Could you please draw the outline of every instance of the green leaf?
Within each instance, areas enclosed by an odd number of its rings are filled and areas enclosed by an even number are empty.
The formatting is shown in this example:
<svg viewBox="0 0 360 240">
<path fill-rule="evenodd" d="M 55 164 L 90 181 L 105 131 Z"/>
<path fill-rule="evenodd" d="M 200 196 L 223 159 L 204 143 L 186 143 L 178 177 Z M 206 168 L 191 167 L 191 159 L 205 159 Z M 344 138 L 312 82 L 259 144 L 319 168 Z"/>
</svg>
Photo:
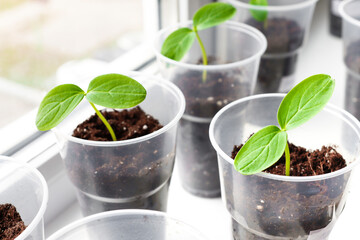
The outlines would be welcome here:
<svg viewBox="0 0 360 240">
<path fill-rule="evenodd" d="M 266 20 L 267 18 L 267 14 L 268 14 L 266 10 L 251 9 L 250 12 L 254 19 L 260 22 L 262 22 Z M 268 6 L 268 4 L 267 0 L 250 0 L 249 4 L 256 6 Z"/>
<path fill-rule="evenodd" d="M 323 74 L 319 74 L 310 77 L 304 80 L 294 87 L 285 97 L 282 101 L 279 107 L 277 115 L 278 120 L 280 127 L 284 130 L 289 130 L 299 126 L 307 121 L 313 117 L 320 112 L 330 99 L 333 93 L 335 85 L 335 81 L 328 75 Z"/>
<path fill-rule="evenodd" d="M 50 129 L 56 126 L 71 113 L 76 106 L 81 102 L 85 95 L 84 91 L 79 87 L 75 85 L 71 84 L 63 84 L 65 85 L 60 85 L 54 88 L 45 96 L 40 105 L 36 118 L 36 127 L 41 131 L 51 130 Z"/>
<path fill-rule="evenodd" d="M 278 161 L 284 152 L 287 141 L 287 133 L 281 130 L 277 127 L 272 125 L 264 128 L 259 131 L 250 137 L 250 139 L 245 143 L 236 156 L 234 162 L 235 169 L 244 175 L 249 175 L 257 173 L 262 171 L 266 169 L 271 166 Z"/>
<path fill-rule="evenodd" d="M 212 3 L 205 5 L 198 10 L 193 17 L 193 21 L 194 29 L 199 30 L 206 29 L 220 24 L 230 19 L 234 16 L 236 12 L 236 8 L 235 8 L 230 4 L 219 2 L 215 2 L 217 3 Z"/>
<path fill-rule="evenodd" d="M 163 55 L 167 57 L 176 61 L 180 61 L 187 52 L 191 47 L 195 39 L 195 34 L 192 29 L 186 28 L 180 28 L 169 35 L 164 42 L 162 46 L 161 53 Z"/>
<path fill-rule="evenodd" d="M 135 80 L 129 77 L 119 74 L 105 74 L 97 77 L 90 82 L 86 96 L 89 101 L 95 104 L 109 108 L 126 108 L 133 107 L 140 103 L 145 99 L 146 95 L 146 91 L 144 87 L 139 83 Z"/>
</svg>

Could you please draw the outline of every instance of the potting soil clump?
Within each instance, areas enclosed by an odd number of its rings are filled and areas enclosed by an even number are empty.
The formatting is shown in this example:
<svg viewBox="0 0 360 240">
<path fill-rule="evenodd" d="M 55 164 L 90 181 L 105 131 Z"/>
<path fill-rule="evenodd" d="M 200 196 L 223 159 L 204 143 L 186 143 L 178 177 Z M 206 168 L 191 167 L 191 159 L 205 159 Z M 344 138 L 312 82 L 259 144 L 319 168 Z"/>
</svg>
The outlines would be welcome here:
<svg viewBox="0 0 360 240">
<path fill-rule="evenodd" d="M 112 111 L 103 111 L 101 112 L 107 120 L 113 129 L 118 140 L 122 140 L 131 139 L 143 136 L 151 133 L 163 127 L 158 120 L 147 114 L 139 107 L 136 107 L 129 110 L 125 110 L 119 111 L 116 110 Z M 82 123 L 77 126 L 73 133 L 74 137 L 80 138 L 88 140 L 101 141 L 112 141 L 111 135 L 104 124 L 96 114 L 93 114 L 90 118 L 86 120 Z"/>
<path fill-rule="evenodd" d="M 12 240 L 14 239 L 22 233 L 26 228 L 26 227 L 15 207 L 11 204 L 1 204 L 0 207 L 0 239 L 3 240 Z"/>
<path fill-rule="evenodd" d="M 327 147 L 324 146 L 319 150 L 310 151 L 302 147 L 289 143 L 290 157 L 290 176 L 311 176 L 324 174 L 333 172 L 346 167 L 346 162 L 342 155 L 336 151 L 333 147 L 329 146 Z M 285 175 L 285 155 L 283 155 L 278 162 L 264 171 L 265 172 L 280 175 Z M 238 146 L 234 146 L 231 157 L 234 159 L 236 155 L 243 145 Z"/>
</svg>

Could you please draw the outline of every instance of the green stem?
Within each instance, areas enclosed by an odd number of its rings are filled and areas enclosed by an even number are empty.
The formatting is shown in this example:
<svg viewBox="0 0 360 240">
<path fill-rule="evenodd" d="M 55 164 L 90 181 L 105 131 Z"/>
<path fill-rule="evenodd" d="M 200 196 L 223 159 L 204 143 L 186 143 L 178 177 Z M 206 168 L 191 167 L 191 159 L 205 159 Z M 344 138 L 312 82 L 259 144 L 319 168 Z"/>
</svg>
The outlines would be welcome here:
<svg viewBox="0 0 360 240">
<path fill-rule="evenodd" d="M 267 30 L 268 26 L 268 21 L 267 17 L 264 21 L 263 28 L 264 26 L 264 30 Z"/>
<path fill-rule="evenodd" d="M 98 116 L 102 121 L 108 130 L 111 136 L 113 141 L 117 141 L 116 135 L 115 134 L 112 128 L 108 122 L 98 109 L 97 109 L 93 103 L 89 102 L 90 104 L 93 108 Z"/>
<path fill-rule="evenodd" d="M 196 28 L 192 29 L 194 30 L 196 37 L 200 46 L 203 58 L 203 65 L 208 65 L 208 61 L 206 52 L 203 44 L 198 33 L 197 29 Z M 203 73 L 202 78 L 203 82 L 206 82 L 207 74 L 206 70 L 204 70 Z"/>
<path fill-rule="evenodd" d="M 285 162 L 286 176 L 290 176 L 290 155 L 288 143 L 286 143 L 285 152 Z"/>
</svg>

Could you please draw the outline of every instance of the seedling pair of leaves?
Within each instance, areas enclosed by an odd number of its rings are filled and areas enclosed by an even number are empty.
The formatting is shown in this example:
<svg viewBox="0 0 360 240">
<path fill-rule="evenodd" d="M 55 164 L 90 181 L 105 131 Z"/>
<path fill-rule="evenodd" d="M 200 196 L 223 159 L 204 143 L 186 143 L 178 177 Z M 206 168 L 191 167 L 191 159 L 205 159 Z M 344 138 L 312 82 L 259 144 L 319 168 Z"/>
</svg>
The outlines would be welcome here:
<svg viewBox="0 0 360 240">
<path fill-rule="evenodd" d="M 250 137 L 248 141 L 243 146 L 235 157 L 234 164 L 236 170 L 245 175 L 251 175 L 263 171 L 277 162 L 285 152 L 286 177 L 290 175 L 290 158 L 289 147 L 287 141 L 288 136 L 287 131 L 298 127 L 308 121 L 323 109 L 331 97 L 335 86 L 335 82 L 329 75 L 319 74 L 310 77 L 304 80 L 294 87 L 283 99 L 278 109 L 277 118 L 280 127 L 272 125 L 263 128 Z"/>
<path fill-rule="evenodd" d="M 208 61 L 207 54 L 203 43 L 199 35 L 198 31 L 202 30 L 207 29 L 220 24 L 224 22 L 233 17 L 236 12 L 236 10 L 232 5 L 224 3 L 219 2 L 215 3 L 211 3 L 203 6 L 194 14 L 193 19 L 193 25 L 192 29 L 186 27 L 178 29 L 170 34 L 165 40 L 162 46 L 161 54 L 167 57 L 176 61 L 180 61 L 189 50 L 193 44 L 195 37 L 198 41 L 202 54 L 203 61 L 203 65 L 207 65 Z M 203 81 L 206 82 L 206 71 L 203 71 Z"/>
<path fill-rule="evenodd" d="M 41 131 L 49 130 L 55 127 L 67 117 L 84 98 L 88 101 L 107 128 L 113 140 L 116 141 L 116 137 L 112 128 L 100 111 L 96 108 L 95 104 L 108 108 L 121 108 L 119 109 L 134 107 L 143 101 L 146 96 L 146 90 L 142 85 L 132 78 L 119 74 L 106 74 L 94 78 L 89 84 L 87 92 L 83 91 L 79 86 L 72 84 L 66 84 L 60 85 L 54 88 L 45 96 L 40 105 L 36 118 L 36 126 Z"/>
<path fill-rule="evenodd" d="M 196 38 L 199 44 L 202 53 L 203 65 L 208 65 L 208 57 L 203 43 L 199 35 L 198 31 L 210 28 L 218 25 L 232 18 L 236 14 L 236 9 L 230 4 L 218 2 L 216 3 L 211 3 L 203 6 L 193 15 L 193 27 L 191 28 L 184 27 L 172 32 L 165 40 L 162 46 L 161 54 L 175 61 L 180 61 L 192 46 Z M 252 17 L 258 21 L 266 21 L 267 15 L 267 11 L 263 10 L 251 10 Z M 267 0 L 250 0 L 250 5 L 263 6 L 267 6 Z M 206 80 L 206 72 L 204 69 L 202 78 L 204 83 Z"/>
</svg>

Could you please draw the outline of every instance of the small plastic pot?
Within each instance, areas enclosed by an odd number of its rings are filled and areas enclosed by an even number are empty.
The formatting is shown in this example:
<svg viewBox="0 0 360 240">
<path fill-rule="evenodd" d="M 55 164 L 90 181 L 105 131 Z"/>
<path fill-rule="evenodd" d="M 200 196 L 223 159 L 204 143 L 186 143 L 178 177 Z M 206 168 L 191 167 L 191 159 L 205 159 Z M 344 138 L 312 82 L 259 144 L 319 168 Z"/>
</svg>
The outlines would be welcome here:
<svg viewBox="0 0 360 240">
<path fill-rule="evenodd" d="M 166 211 L 167 205 L 168 190 L 173 169 L 175 156 L 175 145 L 177 129 L 177 124 L 183 114 L 185 107 L 184 97 L 180 90 L 173 84 L 155 77 L 134 72 L 127 75 L 142 83 L 147 91 L 147 97 L 139 106 L 147 113 L 158 119 L 163 128 L 144 136 L 128 140 L 103 142 L 79 139 L 71 136 L 76 126 L 95 113 L 89 104 L 85 101 L 81 104 L 82 111 L 75 111 L 64 120 L 59 126 L 54 129 L 60 148 L 60 153 L 64 162 L 68 176 L 76 189 L 79 202 L 84 216 L 104 211 L 129 208 L 134 209 L 148 209 Z"/>
<path fill-rule="evenodd" d="M 44 232 L 44 225 L 43 218 L 48 202 L 48 188 L 45 180 L 39 171 L 28 164 L 21 163 L 11 158 L 0 156 L 0 203 L 2 204 L 9 203 L 15 206 L 23 221 L 27 227 L 15 240 L 45 239 Z"/>
<path fill-rule="evenodd" d="M 360 120 L 360 63 L 360 12 L 357 10 L 360 9 L 360 1 L 345 1 L 340 4 L 339 10 L 343 20 L 343 27 L 342 34 L 344 54 L 344 63 L 346 67 L 347 76 L 346 80 L 345 101 L 345 109 L 347 110 Z"/>
<path fill-rule="evenodd" d="M 337 219 L 345 206 L 348 190 L 348 186 L 354 166 L 359 163 L 360 153 L 360 122 L 346 111 L 333 106 L 328 106 L 312 119 L 300 127 L 288 132 L 288 138 L 290 142 L 308 149 L 319 149 L 323 146 L 336 146 L 337 151 L 342 154 L 347 163 L 346 167 L 333 173 L 315 176 L 303 177 L 292 177 L 263 173 L 246 176 L 241 174 L 234 169 L 233 160 L 229 155 L 234 146 L 245 142 L 251 134 L 268 125 L 277 125 L 277 110 L 284 96 L 283 94 L 264 94 L 249 97 L 239 100 L 223 108 L 213 119 L 210 126 L 210 139 L 218 154 L 223 199 L 227 209 L 231 215 L 232 219 L 234 239 L 256 239 L 260 240 L 269 239 L 275 240 L 296 239 L 323 240 L 327 239 Z"/>
<path fill-rule="evenodd" d="M 231 4 L 237 8 L 237 13 L 233 20 L 248 24 L 258 29 L 264 33 L 268 43 L 267 50 L 261 59 L 257 84 L 256 85 L 255 93 L 262 93 L 285 92 L 289 91 L 295 83 L 295 76 L 297 59 L 299 52 L 303 45 L 310 28 L 310 25 L 313 13 L 317 0 L 268 0 L 268 6 L 257 6 L 250 4 L 248 0 L 226 0 Z M 257 21 L 251 13 L 255 11 L 262 11 L 267 13 L 267 17 L 265 21 Z"/>
<path fill-rule="evenodd" d="M 109 240 L 161 240 L 183 240 L 187 239 L 192 240 L 206 240 L 207 238 L 199 232 L 186 224 L 170 217 L 167 214 L 159 212 L 146 210 L 117 210 L 97 214 L 87 217 L 70 224 L 62 229 L 61 229 L 48 238 L 48 240 L 55 240 L 59 239 L 64 240 L 85 239 L 92 240 L 104 239 Z"/>
<path fill-rule="evenodd" d="M 200 31 L 200 36 L 205 46 L 209 60 L 209 65 L 205 66 L 201 64 L 202 56 L 199 45 L 196 41 L 181 62 L 172 60 L 162 55 L 161 50 L 162 45 L 167 36 L 176 29 L 183 27 L 192 28 L 192 21 L 160 31 L 154 43 L 156 55 L 161 74 L 180 88 L 185 95 L 186 103 L 185 113 L 180 123 L 177 152 L 179 172 L 183 187 L 192 194 L 203 197 L 215 197 L 220 196 L 220 187 L 216 154 L 211 146 L 208 136 L 208 130 L 211 119 L 222 107 L 235 100 L 253 94 L 260 58 L 266 48 L 266 38 L 256 29 L 246 25 L 230 21 L 212 28 Z M 208 76 L 203 80 L 203 72 Z"/>
</svg>

